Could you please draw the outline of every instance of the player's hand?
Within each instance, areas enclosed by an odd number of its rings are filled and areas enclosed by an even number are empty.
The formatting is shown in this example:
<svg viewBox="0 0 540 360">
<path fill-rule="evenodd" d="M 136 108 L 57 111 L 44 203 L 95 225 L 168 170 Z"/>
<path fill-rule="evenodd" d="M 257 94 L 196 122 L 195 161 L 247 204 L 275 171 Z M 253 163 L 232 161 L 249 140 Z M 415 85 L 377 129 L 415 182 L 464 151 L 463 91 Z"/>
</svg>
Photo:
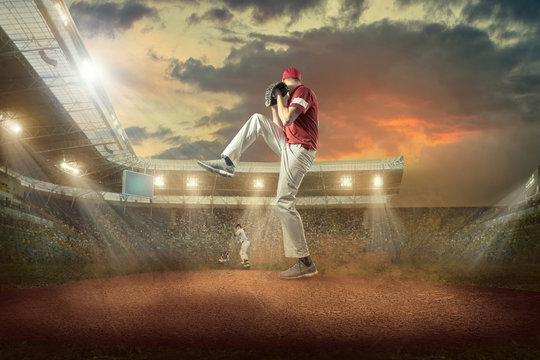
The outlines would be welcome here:
<svg viewBox="0 0 540 360">
<path fill-rule="evenodd" d="M 278 83 L 270 84 L 267 88 L 265 92 L 265 106 L 268 107 L 272 106 L 276 104 L 277 94 L 277 92 L 281 91 L 281 96 L 283 96 L 287 94 L 289 90 L 287 86 L 284 82 L 280 82 Z"/>
</svg>

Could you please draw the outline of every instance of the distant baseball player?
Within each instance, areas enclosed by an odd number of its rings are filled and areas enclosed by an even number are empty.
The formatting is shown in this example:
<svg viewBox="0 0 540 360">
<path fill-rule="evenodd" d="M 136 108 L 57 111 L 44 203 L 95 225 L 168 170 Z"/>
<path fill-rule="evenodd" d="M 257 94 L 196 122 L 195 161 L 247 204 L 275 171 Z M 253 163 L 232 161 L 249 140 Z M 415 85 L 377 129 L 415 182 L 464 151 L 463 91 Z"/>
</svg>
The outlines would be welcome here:
<svg viewBox="0 0 540 360">
<path fill-rule="evenodd" d="M 223 265 L 229 265 L 230 261 L 230 255 L 228 250 L 223 250 L 220 255 L 220 257 L 218 260 L 218 264 Z"/>
<path fill-rule="evenodd" d="M 250 241 L 248 239 L 244 230 L 241 225 L 242 224 L 237 224 L 236 226 L 236 230 L 235 235 L 240 243 L 241 243 L 240 255 L 242 262 L 243 269 L 250 269 L 249 258 L 248 260 L 247 250 L 250 245 Z"/>
<path fill-rule="evenodd" d="M 268 146 L 281 157 L 280 171 L 277 189 L 277 203 L 282 225 L 285 256 L 289 257 L 298 258 L 298 262 L 287 270 L 280 273 L 280 279 L 293 279 L 317 274 L 317 270 L 310 256 L 305 236 L 301 218 L 295 207 L 297 193 L 304 176 L 314 162 L 318 141 L 318 101 L 314 92 L 302 84 L 300 71 L 295 68 L 287 68 L 283 73 L 282 82 L 270 85 L 267 89 L 265 96 L 266 106 L 271 108 L 272 120 L 258 113 L 252 115 L 225 149 L 218 160 L 201 161 L 197 163 L 207 170 L 228 177 L 232 177 L 243 153 L 256 139 L 261 134 Z"/>
</svg>

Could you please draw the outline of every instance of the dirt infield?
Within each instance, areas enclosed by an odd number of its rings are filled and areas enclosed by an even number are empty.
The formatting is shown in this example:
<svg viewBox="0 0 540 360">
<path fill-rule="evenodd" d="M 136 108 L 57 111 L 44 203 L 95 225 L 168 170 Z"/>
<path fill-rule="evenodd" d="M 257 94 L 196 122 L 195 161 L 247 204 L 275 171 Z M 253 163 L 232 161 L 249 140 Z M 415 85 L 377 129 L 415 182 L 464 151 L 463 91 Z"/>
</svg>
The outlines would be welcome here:
<svg viewBox="0 0 540 360">
<path fill-rule="evenodd" d="M 452 343 L 504 339 L 540 335 L 540 293 L 536 292 L 423 282 L 327 275 L 292 281 L 279 280 L 276 272 L 229 270 L 194 271 L 141 274 L 107 279 L 98 279 L 42 288 L 0 291 L 0 337 L 75 343 L 156 345 L 210 348 L 352 347 L 371 348 L 412 344 Z"/>
</svg>

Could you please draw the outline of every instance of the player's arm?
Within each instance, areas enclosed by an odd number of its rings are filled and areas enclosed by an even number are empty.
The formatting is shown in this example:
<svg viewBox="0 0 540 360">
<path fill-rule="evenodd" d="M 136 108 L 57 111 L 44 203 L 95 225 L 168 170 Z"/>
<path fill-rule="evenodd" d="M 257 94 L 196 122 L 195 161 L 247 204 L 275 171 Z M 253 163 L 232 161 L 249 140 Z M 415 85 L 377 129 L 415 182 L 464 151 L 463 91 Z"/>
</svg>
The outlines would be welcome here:
<svg viewBox="0 0 540 360">
<path fill-rule="evenodd" d="M 279 91 L 276 92 L 277 104 L 277 108 L 278 116 L 284 126 L 288 126 L 292 124 L 298 117 L 302 111 L 300 108 L 294 106 L 286 107 L 286 101 L 285 97 L 283 97 Z"/>
<path fill-rule="evenodd" d="M 277 105 L 273 105 L 275 106 L 271 106 L 272 116 L 273 122 L 281 128 L 283 128 L 283 124 L 279 116 L 278 112 Z"/>
</svg>

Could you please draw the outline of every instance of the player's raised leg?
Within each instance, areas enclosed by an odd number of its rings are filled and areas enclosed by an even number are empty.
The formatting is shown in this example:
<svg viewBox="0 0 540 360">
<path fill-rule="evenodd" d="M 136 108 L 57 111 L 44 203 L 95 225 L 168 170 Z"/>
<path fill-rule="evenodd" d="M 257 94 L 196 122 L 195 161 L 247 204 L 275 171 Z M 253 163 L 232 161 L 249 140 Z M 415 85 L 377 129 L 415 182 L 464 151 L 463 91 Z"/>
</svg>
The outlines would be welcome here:
<svg viewBox="0 0 540 360">
<path fill-rule="evenodd" d="M 239 162 L 242 155 L 256 139 L 258 136 L 262 136 L 270 148 L 280 156 L 285 140 L 285 136 L 283 130 L 270 119 L 261 114 L 257 113 L 252 115 L 225 149 L 221 155 L 221 159 L 205 161 L 198 161 L 198 164 L 208 171 L 213 172 L 226 177 L 230 177 L 234 176 L 235 168 Z"/>
</svg>

